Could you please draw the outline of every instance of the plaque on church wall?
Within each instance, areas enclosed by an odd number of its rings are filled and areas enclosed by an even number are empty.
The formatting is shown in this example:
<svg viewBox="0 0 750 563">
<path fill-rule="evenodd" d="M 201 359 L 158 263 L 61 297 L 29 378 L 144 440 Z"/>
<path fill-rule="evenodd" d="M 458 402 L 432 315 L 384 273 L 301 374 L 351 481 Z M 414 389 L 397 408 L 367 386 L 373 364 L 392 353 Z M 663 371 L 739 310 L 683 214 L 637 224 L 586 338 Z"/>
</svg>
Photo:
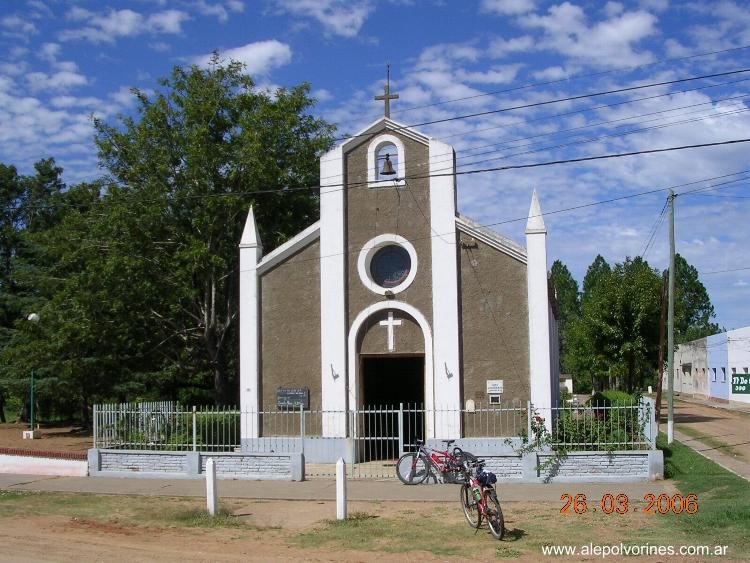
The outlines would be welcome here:
<svg viewBox="0 0 750 563">
<path fill-rule="evenodd" d="M 486 393 L 490 395 L 503 394 L 503 380 L 486 380 Z"/>
<path fill-rule="evenodd" d="M 298 409 L 301 407 L 304 409 L 309 409 L 309 388 L 278 388 L 276 393 L 277 399 L 277 408 L 282 409 Z"/>
</svg>

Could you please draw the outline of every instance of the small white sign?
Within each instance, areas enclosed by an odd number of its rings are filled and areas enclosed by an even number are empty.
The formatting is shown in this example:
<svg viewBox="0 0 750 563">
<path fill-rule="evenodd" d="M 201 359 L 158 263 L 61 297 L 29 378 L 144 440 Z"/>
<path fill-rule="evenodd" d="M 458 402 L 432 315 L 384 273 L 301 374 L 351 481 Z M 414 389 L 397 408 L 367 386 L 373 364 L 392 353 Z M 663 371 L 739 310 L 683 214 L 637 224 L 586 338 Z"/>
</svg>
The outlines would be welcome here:
<svg viewBox="0 0 750 563">
<path fill-rule="evenodd" d="M 503 394 L 503 380 L 497 379 L 499 380 L 486 380 L 486 390 L 487 394 Z"/>
</svg>

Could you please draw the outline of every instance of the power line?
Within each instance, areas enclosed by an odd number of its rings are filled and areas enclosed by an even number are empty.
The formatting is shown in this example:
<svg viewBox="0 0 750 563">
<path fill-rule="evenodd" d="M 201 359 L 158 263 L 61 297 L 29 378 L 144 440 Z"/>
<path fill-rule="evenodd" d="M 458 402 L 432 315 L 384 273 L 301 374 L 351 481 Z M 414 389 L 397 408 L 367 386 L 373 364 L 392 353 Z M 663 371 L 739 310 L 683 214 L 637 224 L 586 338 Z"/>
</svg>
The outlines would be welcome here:
<svg viewBox="0 0 750 563">
<path fill-rule="evenodd" d="M 510 124 L 491 127 L 442 137 L 442 139 L 473 134 L 479 132 L 516 125 L 521 125 L 555 118 L 584 113 L 601 109 L 609 108 L 662 98 L 686 93 L 700 91 L 747 82 L 748 78 L 739 80 L 684 89 L 671 92 L 605 104 L 601 104 L 587 108 L 553 114 L 523 121 L 518 121 Z M 452 162 L 453 158 L 452 154 L 438 160 L 435 156 L 430 156 L 428 161 L 415 163 L 417 167 L 443 162 Z M 629 119 L 660 113 L 664 113 L 694 106 L 689 105 L 683 107 L 631 116 Z M 747 94 L 710 101 L 695 105 L 712 104 L 718 102 L 747 97 Z M 463 149 L 461 151 L 468 151 L 505 144 L 504 142 L 476 146 Z M 462 154 L 457 160 L 468 158 L 475 155 Z M 513 141 L 522 140 L 535 137 L 531 136 L 514 139 Z M 321 180 L 331 178 L 335 176 L 321 177 Z M 321 163 L 331 160 L 322 158 Z M 373 132 L 366 135 L 377 136 Z M 605 124 L 610 123 L 605 121 L 599 124 Z"/>
<path fill-rule="evenodd" d="M 616 202 L 684 187 L 739 175 L 750 173 L 750 169 L 740 171 L 685 183 L 668 186 L 612 198 L 569 207 L 546 212 L 541 214 L 543 216 L 548 216 Z M 358 253 L 360 249 L 339 253 L 335 253 L 315 258 L 302 259 L 298 258 L 294 263 L 299 263 Z M 516 222 L 528 220 L 528 216 L 524 216 L 492 223 L 480 224 L 479 227 L 489 228 Z M 731 180 L 696 189 L 691 191 L 697 191 L 703 189 L 723 189 L 719 186 L 723 186 L 747 179 L 748 178 L 738 178 L 740 179 Z M 409 243 L 433 238 L 435 236 L 450 236 L 455 233 L 450 232 L 440 234 L 421 237 L 416 237 L 409 239 Z M 681 193 L 691 193 L 689 191 Z"/>
<path fill-rule="evenodd" d="M 721 273 L 734 272 L 741 271 L 750 270 L 750 267 L 741 267 L 743 268 L 726 269 L 722 270 L 718 270 L 706 272 L 701 272 L 701 275 L 709 275 Z"/>
<path fill-rule="evenodd" d="M 497 109 L 456 116 L 396 127 L 393 129 L 398 130 L 453 121 L 524 109 L 571 101 L 604 96 L 660 86 L 664 86 L 692 81 L 728 76 L 750 72 L 749 68 L 735 70 L 685 78 L 639 85 L 566 97 L 524 104 Z M 373 133 L 363 133 L 357 135 L 338 137 L 336 141 L 343 141 L 361 137 L 371 136 Z"/>
<path fill-rule="evenodd" d="M 665 59 L 642 65 L 628 66 L 594 73 L 580 74 L 558 79 L 527 84 L 510 88 L 503 89 L 491 92 L 456 98 L 433 103 L 409 107 L 392 111 L 392 113 L 404 113 L 418 109 L 438 106 L 460 101 L 485 97 L 548 85 L 563 83 L 584 78 L 589 78 L 616 73 L 618 73 L 656 66 L 667 63 L 676 62 L 747 49 L 750 45 L 743 46 L 681 57 L 669 59 Z"/>
<path fill-rule="evenodd" d="M 666 200 L 658 216 L 649 232 L 649 235 L 640 256 L 645 259 L 647 253 L 655 240 L 655 237 L 664 219 L 668 203 L 668 200 Z"/>
<path fill-rule="evenodd" d="M 749 142 L 750 138 L 732 140 L 709 143 L 704 143 L 638 151 L 634 151 L 568 159 L 487 168 L 452 172 L 406 176 L 403 180 L 425 179 L 429 178 L 478 174 L 490 172 L 535 168 L 563 164 L 593 161 L 648 154 L 655 154 L 690 149 L 729 145 Z M 339 191 L 365 187 L 370 184 L 380 182 L 380 180 L 330 184 L 324 186 L 288 187 L 276 189 L 260 190 L 249 192 L 239 192 L 189 195 L 174 194 L 174 199 L 208 199 L 224 197 L 237 197 L 319 190 L 327 188 L 338 188 L 321 191 L 320 196 Z M 76 205 L 59 202 L 58 205 L 74 208 L 79 207 L 92 207 L 90 203 Z M 162 200 L 152 199 L 154 200 L 138 200 L 137 203 L 148 203 Z M 36 209 L 49 208 L 55 208 L 49 205 Z M 95 203 L 104 203 L 103 199 Z M 110 201 L 106 202 L 111 204 L 118 203 Z M 20 204 L 14 208 L 19 210 Z"/>
</svg>

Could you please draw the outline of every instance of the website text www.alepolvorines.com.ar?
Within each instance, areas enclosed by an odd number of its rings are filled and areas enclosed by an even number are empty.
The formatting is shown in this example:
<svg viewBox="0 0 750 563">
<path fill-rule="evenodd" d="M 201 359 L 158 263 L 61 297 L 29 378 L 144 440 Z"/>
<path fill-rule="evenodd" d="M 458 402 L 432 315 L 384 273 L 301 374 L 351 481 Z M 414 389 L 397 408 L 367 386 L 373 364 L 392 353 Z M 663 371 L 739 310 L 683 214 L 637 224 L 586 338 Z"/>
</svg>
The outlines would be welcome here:
<svg viewBox="0 0 750 563">
<path fill-rule="evenodd" d="M 633 556 L 705 556 L 720 557 L 728 555 L 728 546 L 724 545 L 683 545 L 679 546 L 669 545 L 653 545 L 649 544 L 637 545 L 620 544 L 608 545 L 601 545 L 590 543 L 582 545 L 554 545 L 542 546 L 542 554 L 546 556 L 598 556 L 602 558 L 612 557 Z"/>
</svg>

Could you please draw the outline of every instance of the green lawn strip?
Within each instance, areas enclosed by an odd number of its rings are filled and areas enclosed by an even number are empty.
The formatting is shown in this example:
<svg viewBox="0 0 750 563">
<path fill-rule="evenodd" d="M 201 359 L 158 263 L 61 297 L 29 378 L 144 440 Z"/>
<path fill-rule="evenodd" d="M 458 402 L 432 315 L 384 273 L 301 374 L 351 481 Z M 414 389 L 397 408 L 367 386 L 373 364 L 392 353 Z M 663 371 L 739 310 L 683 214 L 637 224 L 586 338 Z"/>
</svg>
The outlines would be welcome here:
<svg viewBox="0 0 750 563">
<path fill-rule="evenodd" d="M 675 430 L 683 433 L 699 441 L 708 446 L 728 455 L 735 457 L 744 458 L 744 456 L 730 445 L 722 441 L 717 438 L 703 433 L 685 424 L 675 424 Z"/>
<path fill-rule="evenodd" d="M 474 541 L 475 531 L 466 525 L 458 525 L 454 522 L 446 522 L 438 515 L 407 514 L 396 517 L 380 517 L 363 512 L 351 513 L 346 520 L 328 520 L 314 530 L 301 533 L 290 540 L 291 544 L 303 548 L 312 548 L 336 546 L 341 550 L 353 550 L 380 551 L 388 553 L 402 553 L 416 551 L 422 551 L 441 556 L 459 556 L 473 553 L 476 549 L 485 547 Z M 481 529 L 479 533 L 484 540 L 487 533 Z M 455 509 L 460 509 L 457 501 Z"/>
<path fill-rule="evenodd" d="M 674 441 L 672 445 L 667 445 L 665 436 L 660 434 L 658 444 L 659 448 L 663 450 L 665 461 L 665 478 L 672 479 L 684 498 L 691 493 L 698 496 L 698 512 L 692 515 L 688 514 L 657 516 L 660 523 L 671 528 L 676 532 L 682 534 L 685 544 L 728 545 L 730 557 L 750 557 L 750 482 L 726 470 L 678 441 Z"/>
<path fill-rule="evenodd" d="M 101 495 L 81 493 L 53 493 L 45 492 L 0 490 L 0 518 L 20 517 L 31 514 L 47 514 L 105 523 L 115 523 L 139 526 L 225 528 L 239 528 L 249 530 L 267 530 L 276 528 L 254 526 L 231 514 L 231 507 L 223 502 L 216 517 L 211 517 L 207 514 L 204 501 L 191 498 L 150 497 L 118 495 Z"/>
</svg>

